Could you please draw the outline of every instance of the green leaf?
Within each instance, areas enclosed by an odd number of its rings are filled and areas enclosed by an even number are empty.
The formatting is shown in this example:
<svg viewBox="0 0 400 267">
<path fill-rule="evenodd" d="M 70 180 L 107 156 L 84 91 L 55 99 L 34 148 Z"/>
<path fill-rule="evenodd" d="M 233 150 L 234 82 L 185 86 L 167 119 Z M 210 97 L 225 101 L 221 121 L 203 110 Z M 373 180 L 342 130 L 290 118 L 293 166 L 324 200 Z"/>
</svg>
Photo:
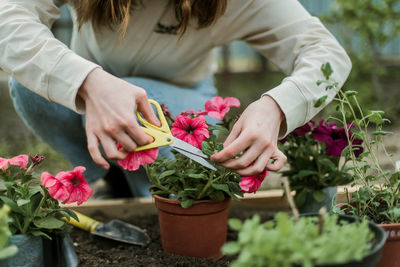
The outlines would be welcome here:
<svg viewBox="0 0 400 267">
<path fill-rule="evenodd" d="M 192 199 L 188 199 L 181 202 L 181 207 L 183 208 L 187 208 L 191 207 L 194 202 L 194 200 Z"/>
<path fill-rule="evenodd" d="M 369 117 L 369 121 L 371 122 L 379 125 L 383 123 L 384 121 L 382 117 L 382 115 L 385 113 L 382 111 L 370 111 Z"/>
<path fill-rule="evenodd" d="M 177 171 L 173 170 L 167 170 L 160 174 L 159 179 L 162 179 L 175 173 Z"/>
<path fill-rule="evenodd" d="M 241 220 L 236 218 L 231 218 L 233 219 L 229 219 L 228 224 L 231 229 L 236 231 L 240 231 L 242 229 L 243 225 L 243 224 Z"/>
<path fill-rule="evenodd" d="M 295 194 L 294 199 L 296 206 L 301 207 L 303 206 L 306 200 L 307 194 L 308 192 L 306 190 L 302 190 L 300 191 L 296 191 L 296 196 Z"/>
<path fill-rule="evenodd" d="M 345 92 L 345 95 L 348 97 L 354 96 L 358 94 L 358 92 L 357 91 L 349 90 Z"/>
<path fill-rule="evenodd" d="M 315 102 L 314 107 L 317 108 L 323 105 L 326 101 L 328 97 L 328 95 L 326 95 L 320 98 Z"/>
<path fill-rule="evenodd" d="M 227 193 L 231 193 L 230 192 L 228 185 L 224 184 L 216 184 L 212 183 L 211 185 L 214 189 L 223 191 Z"/>
<path fill-rule="evenodd" d="M 329 62 L 326 62 L 328 63 L 324 63 L 321 67 L 321 70 L 325 78 L 328 80 L 333 72 L 333 71 Z"/>
<path fill-rule="evenodd" d="M 188 177 L 198 179 L 204 179 L 208 180 L 208 178 L 206 174 L 204 173 L 197 174 L 195 173 L 191 173 L 193 174 L 188 174 Z"/>
<path fill-rule="evenodd" d="M 18 251 L 18 250 L 17 246 L 13 245 L 11 246 L 10 246 L 0 250 L 0 260 L 3 260 L 11 257 L 15 255 Z"/>
<path fill-rule="evenodd" d="M 43 232 L 38 230 L 35 230 L 30 232 L 33 236 L 41 236 L 46 238 L 50 240 L 52 239 L 49 235 Z"/>
<path fill-rule="evenodd" d="M 313 193 L 313 197 L 317 202 L 321 202 L 325 200 L 326 196 L 326 194 L 322 191 L 318 190 L 320 191 L 314 191 Z"/>
<path fill-rule="evenodd" d="M 393 133 L 391 132 L 386 131 L 380 130 L 382 131 L 376 131 L 372 132 L 372 135 L 378 136 L 379 135 L 383 136 L 388 135 Z"/>
<path fill-rule="evenodd" d="M 22 206 L 26 204 L 30 203 L 30 199 L 18 199 L 17 201 L 17 205 L 20 206 Z"/>
<path fill-rule="evenodd" d="M 209 156 L 213 154 L 214 154 L 214 150 L 213 150 L 210 145 L 207 141 L 203 141 L 205 142 L 202 142 L 201 147 L 202 145 L 202 152 L 207 155 Z"/>
<path fill-rule="evenodd" d="M 9 198 L 4 196 L 0 196 L 0 198 L 3 202 L 9 206 L 10 206 L 11 210 L 18 213 L 23 214 L 23 209 L 18 206 L 13 200 Z"/>
<path fill-rule="evenodd" d="M 222 248 L 222 250 L 223 254 L 228 255 L 230 255 L 238 253 L 240 250 L 240 245 L 238 243 L 234 242 L 227 242 Z"/>
<path fill-rule="evenodd" d="M 65 223 L 62 221 L 53 217 L 46 217 L 38 220 L 34 220 L 34 225 L 39 228 L 50 229 L 57 229 L 62 227 Z"/>
</svg>

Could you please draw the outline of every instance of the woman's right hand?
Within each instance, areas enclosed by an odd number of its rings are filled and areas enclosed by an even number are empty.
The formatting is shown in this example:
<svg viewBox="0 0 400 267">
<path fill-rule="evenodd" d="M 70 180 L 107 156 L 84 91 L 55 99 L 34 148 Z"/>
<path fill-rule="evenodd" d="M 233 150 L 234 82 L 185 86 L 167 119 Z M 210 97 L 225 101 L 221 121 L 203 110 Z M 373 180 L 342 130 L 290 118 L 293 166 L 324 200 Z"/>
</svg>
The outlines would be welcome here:
<svg viewBox="0 0 400 267">
<path fill-rule="evenodd" d="M 144 133 L 137 122 L 135 114 L 135 106 L 142 113 L 145 119 L 154 124 L 161 125 L 148 101 L 145 90 L 112 75 L 99 68 L 95 68 L 87 77 L 78 92 L 78 96 L 85 102 L 87 143 L 89 152 L 95 163 L 105 169 L 109 169 L 109 164 L 103 157 L 98 146 L 101 144 L 106 155 L 110 159 L 123 159 L 138 146 L 141 146 L 152 142 L 152 137 Z M 119 151 L 116 145 L 116 141 L 122 145 L 123 149 Z"/>
</svg>

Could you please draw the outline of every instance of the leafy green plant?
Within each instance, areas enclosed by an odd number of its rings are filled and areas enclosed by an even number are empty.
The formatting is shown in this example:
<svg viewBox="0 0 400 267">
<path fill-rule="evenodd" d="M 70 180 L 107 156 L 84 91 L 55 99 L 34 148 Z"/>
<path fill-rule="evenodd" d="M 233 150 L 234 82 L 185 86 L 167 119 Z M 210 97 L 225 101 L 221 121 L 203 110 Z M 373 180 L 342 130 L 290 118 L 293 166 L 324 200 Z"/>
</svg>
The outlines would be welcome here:
<svg viewBox="0 0 400 267">
<path fill-rule="evenodd" d="M 349 123 L 352 125 L 350 133 L 350 127 L 346 127 L 346 135 L 350 144 L 355 137 L 363 140 L 362 147 L 363 151 L 357 158 L 356 153 L 359 148 L 352 146 L 347 146 L 342 153 L 351 158 L 351 167 L 348 169 L 350 174 L 354 176 L 355 182 L 351 185 L 360 187 L 353 193 L 347 193 L 347 203 L 342 204 L 333 210 L 338 213 L 345 213 L 362 217 L 366 217 L 377 223 L 396 223 L 400 221 L 400 208 L 399 204 L 400 194 L 400 173 L 393 168 L 393 170 L 384 170 L 381 165 L 381 151 L 385 154 L 387 158 L 391 160 L 391 157 L 385 148 L 383 141 L 383 137 L 391 133 L 382 129 L 384 124 L 391 122 L 383 117 L 384 112 L 380 110 L 375 110 L 364 113 L 358 101 L 356 91 L 344 91 L 339 89 L 337 83 L 330 78 L 333 71 L 329 63 L 325 63 L 321 69 L 326 79 L 317 83 L 320 85 L 324 84 L 326 90 L 334 90 L 338 92 L 334 100 L 336 103 L 336 109 L 341 116 L 329 118 L 332 120 L 337 121 L 345 125 Z"/>
<path fill-rule="evenodd" d="M 160 158 L 150 165 L 144 166 L 146 170 L 152 186 L 153 194 L 160 195 L 181 201 L 182 208 L 188 208 L 197 200 L 209 199 L 216 200 L 223 200 L 228 196 L 238 201 L 238 196 L 243 196 L 242 192 L 248 192 L 240 186 L 241 176 L 219 165 L 215 165 L 216 171 L 207 168 L 185 156 L 173 150 L 174 158 Z M 213 117 L 221 119 L 221 122 L 213 126 L 206 123 L 203 115 L 207 115 L 207 103 L 206 106 L 206 111 L 186 111 L 179 115 L 175 119 L 169 114 L 169 120 L 173 135 L 202 149 L 203 153 L 210 156 L 216 152 L 222 150 L 223 146 L 217 135 L 217 131 L 221 134 L 228 133 L 236 120 L 235 118 L 227 118 L 225 115 L 229 109 L 222 113 L 218 113 Z M 218 104 L 224 103 L 221 97 L 217 97 L 208 101 L 213 101 L 218 98 L 222 101 Z M 185 128 L 185 125 L 197 125 L 193 126 Z M 235 103 L 239 103 L 238 99 L 234 99 Z M 254 179 L 249 177 L 242 177 L 246 179 Z M 260 185 L 254 187 L 256 191 Z M 264 179 L 266 173 L 261 177 Z M 201 131 L 201 135 L 197 131 Z"/>
<path fill-rule="evenodd" d="M 10 211 L 10 207 L 4 204 L 0 210 L 0 260 L 2 260 L 13 256 L 17 253 L 18 249 L 15 245 L 8 246 L 9 238 L 10 238 L 12 234 L 9 228 L 9 223 L 10 219 L 8 215 Z"/>
<path fill-rule="evenodd" d="M 352 223 L 343 220 L 339 220 L 337 215 L 324 214 L 324 215 L 308 217 L 302 217 L 297 221 L 292 217 L 285 213 L 277 213 L 273 221 L 269 221 L 264 223 L 260 223 L 260 217 L 256 215 L 249 219 L 243 222 L 238 219 L 229 219 L 229 227 L 239 232 L 237 241 L 226 243 L 222 249 L 225 255 L 239 254 L 237 259 L 232 263 L 231 267 L 250 266 L 272 266 L 270 267 L 292 266 L 296 264 L 304 267 L 313 266 L 317 264 L 327 264 L 344 263 L 353 260 L 361 260 L 369 251 L 372 246 L 371 240 L 374 236 L 370 229 L 366 220 Z"/>
<path fill-rule="evenodd" d="M 3 182 L 4 188 L 0 189 L 0 203 L 10 207 L 10 215 L 9 227 L 12 234 L 24 234 L 36 236 L 41 236 L 51 239 L 49 233 L 63 232 L 68 230 L 71 227 L 61 220 L 62 217 L 78 219 L 74 212 L 66 208 L 61 208 L 58 201 L 49 195 L 48 189 L 41 184 L 39 179 L 32 175 L 33 170 L 44 158 L 39 155 L 30 158 L 32 162 L 28 168 L 28 156 L 24 155 L 20 155 L 11 159 L 7 159 L 1 158 L 0 167 L 0 178 Z"/>
</svg>

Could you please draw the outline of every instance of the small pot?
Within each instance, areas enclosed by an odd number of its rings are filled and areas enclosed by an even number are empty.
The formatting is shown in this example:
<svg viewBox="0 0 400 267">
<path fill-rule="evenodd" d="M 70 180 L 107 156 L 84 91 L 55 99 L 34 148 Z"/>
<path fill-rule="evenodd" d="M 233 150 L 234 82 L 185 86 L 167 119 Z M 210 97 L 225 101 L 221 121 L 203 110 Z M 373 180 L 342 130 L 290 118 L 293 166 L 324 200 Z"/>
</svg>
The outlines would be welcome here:
<svg viewBox="0 0 400 267">
<path fill-rule="evenodd" d="M 324 200 L 320 202 L 316 201 L 313 196 L 313 192 L 308 192 L 306 198 L 305 203 L 300 207 L 298 207 L 300 213 L 318 213 L 319 211 L 322 207 L 326 207 L 329 212 L 331 208 L 336 202 L 337 190 L 337 189 L 336 185 L 335 187 L 329 187 L 322 189 L 326 196 Z"/>
<path fill-rule="evenodd" d="M 208 200 L 195 201 L 191 207 L 186 209 L 180 206 L 180 201 L 164 198 L 157 195 L 153 195 L 158 212 L 162 245 L 165 252 L 186 256 L 200 258 L 219 259 L 223 256 L 221 249 L 226 240 L 228 212 L 231 199 L 228 198 L 222 201 Z"/>
<path fill-rule="evenodd" d="M 37 237 L 33 236 L 19 234 L 11 236 L 9 243 L 11 245 L 15 245 L 18 247 L 18 251 L 16 255 L 12 257 L 0 262 L 0 267 L 15 267 L 19 266 L 32 267 L 43 267 L 44 265 L 43 243 L 41 237 Z"/>
<path fill-rule="evenodd" d="M 397 224 L 382 224 L 378 225 L 380 226 L 384 229 L 388 236 L 387 240 L 383 248 L 383 255 L 381 260 L 378 264 L 377 267 L 396 267 L 400 266 L 400 223 L 395 223 Z"/>
</svg>

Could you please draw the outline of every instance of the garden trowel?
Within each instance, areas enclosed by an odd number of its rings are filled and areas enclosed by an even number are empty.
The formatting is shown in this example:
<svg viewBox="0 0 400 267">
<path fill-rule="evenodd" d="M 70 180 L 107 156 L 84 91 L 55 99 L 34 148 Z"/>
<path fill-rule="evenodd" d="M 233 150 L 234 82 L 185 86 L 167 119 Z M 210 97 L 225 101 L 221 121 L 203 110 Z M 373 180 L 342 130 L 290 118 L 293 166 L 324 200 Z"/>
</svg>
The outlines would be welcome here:
<svg viewBox="0 0 400 267">
<path fill-rule="evenodd" d="M 124 222 L 117 219 L 114 219 L 109 222 L 104 224 L 89 217 L 78 212 L 74 211 L 77 216 L 79 220 L 79 222 L 72 218 L 69 220 L 64 217 L 63 219 L 70 224 L 76 227 L 89 232 L 95 235 L 111 239 L 118 241 L 136 245 L 145 246 L 151 242 L 150 237 L 146 234 L 144 230 L 138 227 Z"/>
</svg>

